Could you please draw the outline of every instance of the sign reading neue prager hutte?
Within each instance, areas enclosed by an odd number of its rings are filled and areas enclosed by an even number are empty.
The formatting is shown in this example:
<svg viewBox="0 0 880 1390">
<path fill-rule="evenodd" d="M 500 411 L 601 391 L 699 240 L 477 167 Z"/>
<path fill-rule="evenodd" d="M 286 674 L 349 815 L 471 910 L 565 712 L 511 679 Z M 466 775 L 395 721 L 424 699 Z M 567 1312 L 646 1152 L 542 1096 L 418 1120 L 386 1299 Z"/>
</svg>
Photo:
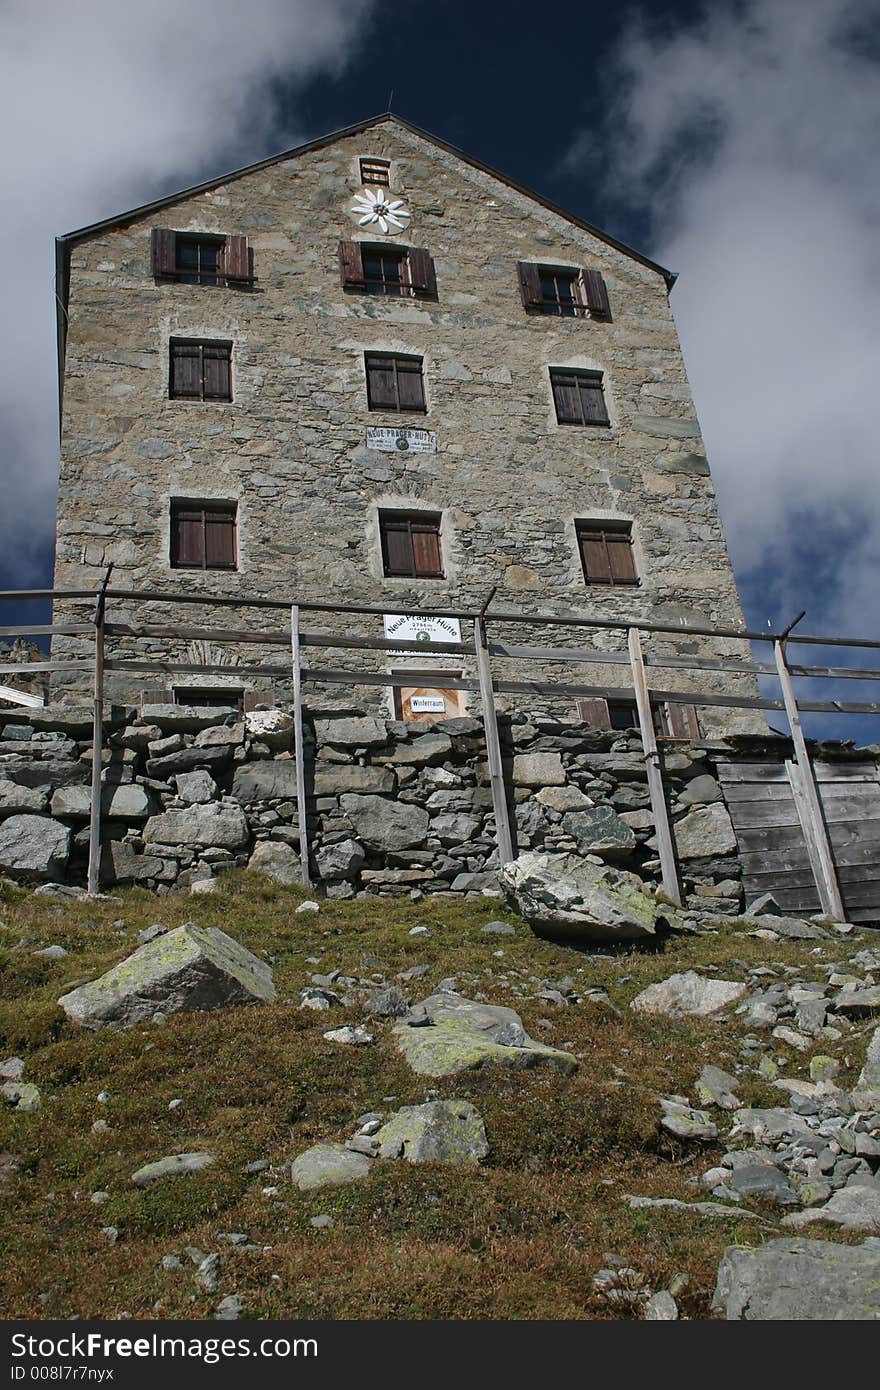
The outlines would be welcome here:
<svg viewBox="0 0 880 1390">
<path fill-rule="evenodd" d="M 461 642 L 460 622 L 457 618 L 452 618 L 412 615 L 384 615 L 383 619 L 386 639 L 396 638 L 403 641 L 423 643 L 428 647 L 435 642 Z M 399 652 L 394 654 L 413 656 L 413 652 Z"/>
<path fill-rule="evenodd" d="M 371 449 L 398 452 L 436 452 L 437 444 L 437 437 L 435 432 L 425 430 L 399 427 L 368 427 L 366 433 L 366 448 Z"/>
</svg>

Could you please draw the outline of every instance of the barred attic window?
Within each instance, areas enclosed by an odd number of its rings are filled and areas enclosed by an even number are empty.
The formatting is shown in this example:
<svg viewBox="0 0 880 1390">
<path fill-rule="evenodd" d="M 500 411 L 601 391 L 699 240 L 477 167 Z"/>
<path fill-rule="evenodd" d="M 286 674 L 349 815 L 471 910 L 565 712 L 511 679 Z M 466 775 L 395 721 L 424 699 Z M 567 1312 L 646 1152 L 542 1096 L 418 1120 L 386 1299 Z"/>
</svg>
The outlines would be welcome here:
<svg viewBox="0 0 880 1390">
<path fill-rule="evenodd" d="M 390 186 L 390 161 L 376 158 L 361 158 L 359 162 L 360 168 L 361 184 L 366 185 Z"/>
<path fill-rule="evenodd" d="M 440 539 L 441 515 L 432 513 L 412 513 L 380 512 L 379 519 L 384 574 L 388 577 L 444 578 Z"/>
<path fill-rule="evenodd" d="M 426 412 L 426 406 L 422 368 L 423 361 L 422 357 L 399 355 L 385 355 L 365 353 L 368 407 L 372 410 L 403 412 Z"/>
<path fill-rule="evenodd" d="M 232 343 L 224 342 L 171 339 L 169 345 L 170 364 L 169 377 L 169 397 L 175 399 L 190 399 L 208 401 L 232 401 L 231 363 Z"/>
<path fill-rule="evenodd" d="M 237 519 L 237 507 L 235 503 L 171 500 L 170 563 L 174 568 L 235 570 L 237 566 L 236 525 Z"/>
<path fill-rule="evenodd" d="M 640 582 L 636 572 L 632 542 L 632 528 L 629 522 L 576 522 L 576 530 L 584 578 L 587 584 L 624 585 L 636 585 Z"/>
<path fill-rule="evenodd" d="M 557 419 L 560 425 L 589 426 L 608 426 L 610 422 L 604 396 L 602 372 L 551 368 L 550 377 Z"/>
</svg>

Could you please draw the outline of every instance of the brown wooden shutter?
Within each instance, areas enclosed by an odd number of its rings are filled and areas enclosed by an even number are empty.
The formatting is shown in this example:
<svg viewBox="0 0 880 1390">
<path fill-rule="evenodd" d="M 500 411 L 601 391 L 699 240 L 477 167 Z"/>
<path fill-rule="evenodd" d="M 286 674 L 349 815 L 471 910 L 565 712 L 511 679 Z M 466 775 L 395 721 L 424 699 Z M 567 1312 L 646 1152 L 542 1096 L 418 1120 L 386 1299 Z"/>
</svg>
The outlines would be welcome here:
<svg viewBox="0 0 880 1390">
<path fill-rule="evenodd" d="M 435 524 L 424 524 L 412 522 L 412 531 L 413 570 L 416 576 L 425 577 L 443 577 L 439 530 Z"/>
<path fill-rule="evenodd" d="M 583 423 L 609 425 L 609 418 L 605 401 L 601 376 L 593 378 L 581 378 L 579 384 Z"/>
<path fill-rule="evenodd" d="M 408 524 L 404 519 L 390 518 L 381 518 L 380 522 L 383 556 L 385 574 L 389 576 L 409 576 L 413 574 L 413 558 L 411 538 Z"/>
<path fill-rule="evenodd" d="M 250 257 L 247 239 L 244 235 L 226 236 L 222 254 L 221 265 L 223 274 L 227 280 L 242 283 L 251 282 Z"/>
<path fill-rule="evenodd" d="M 236 569 L 236 541 L 235 512 L 230 509 L 221 509 L 213 510 L 205 508 L 205 568 Z"/>
<path fill-rule="evenodd" d="M 225 344 L 205 344 L 203 350 L 204 399 L 231 400 L 230 347 Z"/>
<path fill-rule="evenodd" d="M 363 289 L 365 285 L 365 278 L 363 262 L 362 246 L 360 242 L 339 241 L 339 255 L 342 285 L 346 288 L 357 289 Z"/>
<path fill-rule="evenodd" d="M 611 317 L 610 303 L 604 278 L 599 271 L 592 269 L 586 269 L 583 274 L 584 287 L 588 306 L 591 316 L 600 319 L 610 321 Z"/>
<path fill-rule="evenodd" d="M 538 264 L 518 262 L 517 266 L 521 293 L 524 307 L 528 309 L 539 307 L 544 303 Z"/>
<path fill-rule="evenodd" d="M 171 342 L 170 347 L 170 366 L 169 393 L 172 397 L 197 398 L 201 397 L 200 356 L 199 345 L 194 343 Z"/>
<path fill-rule="evenodd" d="M 418 295 L 433 296 L 437 294 L 436 274 L 433 259 L 428 251 L 423 248 L 411 248 L 408 253 L 408 261 L 411 289 Z"/>
<path fill-rule="evenodd" d="M 146 705 L 166 704 L 173 703 L 173 696 L 171 690 L 167 688 L 151 688 L 142 690 L 139 697 L 141 710 Z"/>
<path fill-rule="evenodd" d="M 669 731 L 671 737 L 687 739 L 701 738 L 701 733 L 695 705 L 668 701 L 666 706 Z"/>
<path fill-rule="evenodd" d="M 204 514 L 202 508 L 176 507 L 172 513 L 171 536 L 171 566 L 203 568 L 205 562 L 204 539 Z"/>
<path fill-rule="evenodd" d="M 594 532 L 582 532 L 579 536 L 581 555 L 585 578 L 588 582 L 609 584 L 613 581 L 609 557 L 602 534 Z"/>
<path fill-rule="evenodd" d="M 397 409 L 396 378 L 393 359 L 367 354 L 365 360 L 367 379 L 368 403 L 371 409 Z"/>
<path fill-rule="evenodd" d="M 575 376 L 551 372 L 551 381 L 558 423 L 582 424 L 582 417 L 577 382 Z"/>
<path fill-rule="evenodd" d="M 254 710 L 257 705 L 267 705 L 271 707 L 276 705 L 275 689 L 271 688 L 265 688 L 245 689 L 243 693 L 243 712 L 248 713 Z"/>
<path fill-rule="evenodd" d="M 579 717 L 584 724 L 592 728 L 607 730 L 611 728 L 611 722 L 608 704 L 606 700 L 599 698 L 577 700 L 577 706 Z"/>
<path fill-rule="evenodd" d="M 631 536 L 627 533 L 607 532 L 605 538 L 609 560 L 611 583 L 632 583 L 637 580 Z"/>
<path fill-rule="evenodd" d="M 400 411 L 417 411 L 422 412 L 426 409 L 421 363 L 421 359 L 414 361 L 397 360 L 397 378 L 399 407 Z"/>
<path fill-rule="evenodd" d="M 153 275 L 157 277 L 167 277 L 174 276 L 176 267 L 176 235 L 173 230 L 161 228 L 151 228 L 151 262 Z"/>
</svg>

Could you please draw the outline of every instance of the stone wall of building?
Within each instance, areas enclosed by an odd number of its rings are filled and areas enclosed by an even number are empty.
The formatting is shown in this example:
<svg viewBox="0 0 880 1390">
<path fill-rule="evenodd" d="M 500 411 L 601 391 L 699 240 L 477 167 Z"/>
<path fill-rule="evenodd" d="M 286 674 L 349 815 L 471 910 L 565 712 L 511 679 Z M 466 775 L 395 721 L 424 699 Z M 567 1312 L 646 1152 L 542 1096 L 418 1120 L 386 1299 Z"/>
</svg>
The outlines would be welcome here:
<svg viewBox="0 0 880 1390">
<path fill-rule="evenodd" d="M 291 718 L 281 710 L 258 710 L 249 714 L 157 705 L 140 713 L 116 707 L 105 732 L 102 883 L 138 884 L 161 893 L 209 881 L 226 868 L 252 866 L 294 883 L 299 880 L 299 842 Z M 494 817 L 482 723 L 467 717 L 432 726 L 406 725 L 355 712 L 306 718 L 308 755 L 305 767 L 312 871 L 318 888 L 329 896 L 471 894 L 494 890 L 497 861 Z M 660 878 L 641 744 L 636 734 L 599 732 L 533 715 L 514 714 L 500 721 L 505 774 L 516 848 L 591 854 L 657 884 Z M 91 727 L 89 711 L 62 707 L 16 713 L 0 730 L 0 872 L 28 881 L 84 884 L 87 869 Z M 663 761 L 685 889 L 692 905 L 735 911 L 741 904 L 740 873 L 730 821 L 722 803 L 709 750 L 670 742 Z"/>
<path fill-rule="evenodd" d="M 392 120 L 78 240 L 72 246 L 55 587 L 89 587 L 112 560 L 117 587 L 372 603 L 393 614 L 408 606 L 474 608 L 498 585 L 497 607 L 738 626 L 741 614 L 704 449 L 662 274 Z M 151 273 L 150 232 L 157 224 L 183 231 L 247 235 L 257 280 L 251 290 L 157 283 Z M 437 301 L 353 294 L 341 287 L 337 243 L 354 238 L 426 247 L 436 263 Z M 238 505 L 238 567 L 236 572 L 177 570 L 169 562 L 169 509 L 172 498 L 231 500 Z M 598 269 L 607 281 L 612 321 L 529 316 L 521 303 L 516 264 L 520 260 Z M 378 509 L 441 511 L 445 579 L 383 578 Z M 171 337 L 224 339 L 233 342 L 232 402 L 201 403 L 168 398 L 169 341 Z M 575 535 L 576 520 L 631 521 L 640 586 L 585 586 Z M 364 351 L 411 353 L 423 356 L 428 414 L 410 417 L 367 410 Z M 602 370 L 611 423 L 607 429 L 557 425 L 548 373 L 551 365 Z M 404 233 L 361 230 L 351 210 L 364 154 L 391 160 L 391 187 L 412 215 Z M 403 424 L 437 432 L 437 453 L 384 452 L 365 448 L 367 426 Z M 127 605 L 118 616 L 135 621 L 219 625 L 216 611 Z M 658 686 L 754 690 L 748 677 L 677 672 L 657 671 Z M 600 683 L 597 668 L 548 668 L 528 674 Z M 241 609 L 226 613 L 231 626 L 271 626 L 275 617 Z M 752 717 L 708 710 L 705 727 L 746 727 Z M 392 712 L 387 689 L 364 687 L 357 701 Z M 130 699 L 137 678 L 116 673 L 109 680 L 115 698 Z M 623 633 L 589 634 L 589 644 L 624 652 Z M 742 645 L 701 642 L 704 656 L 743 655 Z M 518 628 L 503 632 L 512 642 L 546 641 L 547 633 Z M 135 653 L 168 655 L 168 642 L 131 642 Z M 83 607 L 58 601 L 56 622 L 81 619 Z M 56 677 L 56 698 L 83 688 L 78 677 Z M 76 638 L 55 638 L 54 655 L 77 652 Z M 626 685 L 626 665 L 606 671 L 608 685 Z M 436 663 L 443 669 L 473 670 L 469 658 Z M 673 636 L 654 650 L 680 653 L 683 640 Z M 558 642 L 584 640 L 583 630 L 557 632 Z M 501 663 L 498 674 L 522 678 L 516 662 Z M 250 648 L 247 657 L 271 660 L 272 649 Z M 351 653 L 347 665 L 377 664 Z"/>
</svg>

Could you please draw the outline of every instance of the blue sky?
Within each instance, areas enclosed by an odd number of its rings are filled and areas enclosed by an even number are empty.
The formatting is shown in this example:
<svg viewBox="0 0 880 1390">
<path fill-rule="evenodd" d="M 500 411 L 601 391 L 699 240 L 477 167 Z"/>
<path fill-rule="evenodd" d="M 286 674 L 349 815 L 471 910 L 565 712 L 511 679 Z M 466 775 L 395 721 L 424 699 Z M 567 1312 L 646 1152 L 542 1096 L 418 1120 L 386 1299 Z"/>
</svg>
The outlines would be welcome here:
<svg viewBox="0 0 880 1390">
<path fill-rule="evenodd" d="M 53 236 L 385 110 L 393 90 L 393 109 L 680 272 L 672 298 L 748 623 L 782 625 L 806 607 L 805 630 L 880 636 L 875 590 L 880 559 L 880 489 L 874 416 L 880 311 L 880 88 L 877 43 L 880 0 L 750 0 L 581 6 L 546 23 L 532 4 L 473 0 L 253 0 L 244 8 L 235 0 L 157 0 L 149 7 L 121 7 L 113 0 L 8 0 L 0 12 L 0 127 L 10 196 L 0 235 L 0 256 L 18 272 L 7 286 L 0 384 L 4 507 L 0 513 L 0 588 L 50 585 L 57 450 L 54 385 Z M 811 720 L 812 732 L 871 740 L 880 738 L 880 719 Z M 828 697 L 870 699 L 870 686 L 841 681 Z"/>
</svg>

